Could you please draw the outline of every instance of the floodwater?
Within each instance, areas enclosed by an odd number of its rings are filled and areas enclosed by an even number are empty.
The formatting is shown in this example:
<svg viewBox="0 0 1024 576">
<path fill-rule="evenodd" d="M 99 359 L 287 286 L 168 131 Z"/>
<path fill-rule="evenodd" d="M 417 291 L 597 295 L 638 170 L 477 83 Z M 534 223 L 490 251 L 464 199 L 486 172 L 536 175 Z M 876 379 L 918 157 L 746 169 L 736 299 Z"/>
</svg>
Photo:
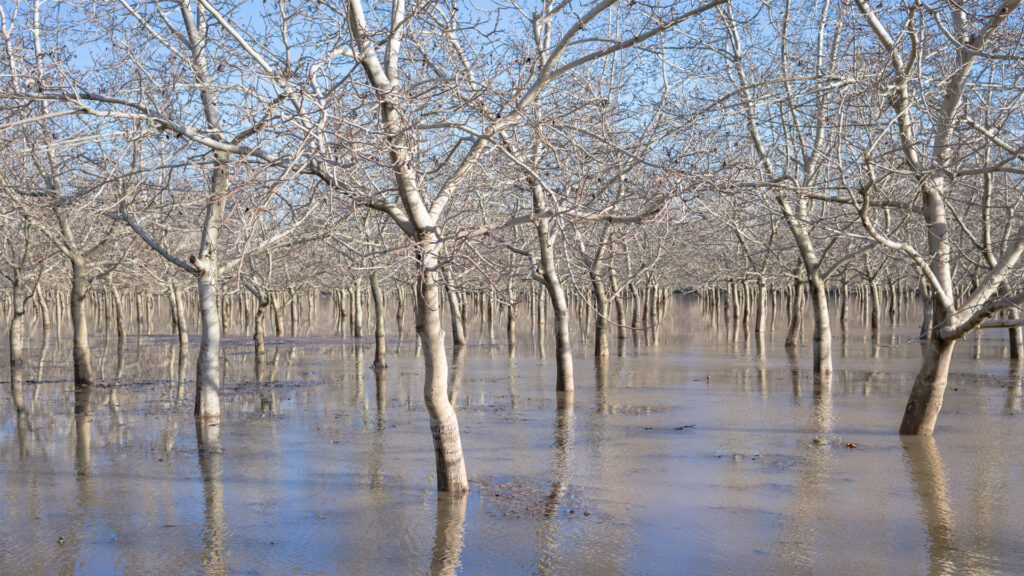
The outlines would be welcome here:
<svg viewBox="0 0 1024 576">
<path fill-rule="evenodd" d="M 94 333 L 97 385 L 90 417 L 74 417 L 68 342 L 53 342 L 39 364 L 40 342 L 33 340 L 27 361 L 25 394 L 32 414 L 19 426 L 6 385 L 0 403 L 0 574 L 1015 574 L 1024 573 L 1024 418 L 1021 414 L 1021 387 L 1004 356 L 1002 331 L 958 344 L 949 389 L 934 439 L 902 439 L 895 433 L 920 354 L 914 321 L 884 326 L 876 345 L 856 321 L 844 339 L 835 323 L 835 375 L 830 388 L 816 387 L 810 375 L 810 325 L 796 359 L 786 353 L 781 311 L 762 355 L 752 340 L 734 339 L 702 318 L 693 300 L 675 297 L 654 344 L 614 338 L 608 367 L 596 367 L 589 342 L 580 339 L 576 362 L 577 392 L 561 409 L 554 391 L 554 353 L 542 357 L 524 311 L 513 356 L 500 335 L 492 346 L 474 317 L 472 345 L 454 364 L 451 393 L 459 414 L 472 492 L 464 499 L 436 498 L 431 442 L 413 339 L 390 339 L 389 366 L 381 383 L 372 369 L 372 336 L 361 344 L 324 333 L 269 340 L 262 385 L 255 381 L 250 340 L 239 331 L 224 340 L 223 425 L 198 431 L 191 416 L 196 340 L 180 369 L 177 346 L 169 334 L 129 337 L 118 379 L 116 344 Z"/>
</svg>

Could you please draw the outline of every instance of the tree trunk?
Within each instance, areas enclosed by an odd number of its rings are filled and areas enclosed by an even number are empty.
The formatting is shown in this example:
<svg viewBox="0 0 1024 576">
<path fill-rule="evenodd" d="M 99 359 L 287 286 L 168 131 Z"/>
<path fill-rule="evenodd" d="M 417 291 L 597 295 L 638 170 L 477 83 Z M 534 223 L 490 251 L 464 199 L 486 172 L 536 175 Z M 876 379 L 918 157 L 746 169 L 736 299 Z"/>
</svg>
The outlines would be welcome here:
<svg viewBox="0 0 1024 576">
<path fill-rule="evenodd" d="M 24 323 L 25 309 L 19 273 L 15 271 L 15 278 L 12 283 L 9 332 L 10 372 L 10 384 L 13 404 L 19 418 L 26 413 L 23 394 L 24 336 Z"/>
<path fill-rule="evenodd" d="M 87 291 L 84 261 L 79 258 L 72 258 L 72 279 L 71 294 L 69 303 L 73 332 L 73 351 L 74 385 L 76 390 L 91 390 L 93 379 L 88 328 L 85 310 Z M 83 397 L 89 395 L 83 393 Z"/>
<path fill-rule="evenodd" d="M 550 298 L 555 318 L 556 358 L 556 391 L 569 391 L 574 389 L 573 362 L 569 330 L 569 319 L 567 301 L 556 270 L 553 240 L 550 230 L 550 219 L 540 215 L 547 210 L 545 194 L 538 182 L 531 181 L 531 188 L 534 213 L 537 217 L 535 223 L 540 254 L 540 265 L 535 277 L 543 283 Z"/>
<path fill-rule="evenodd" d="M 1019 325 L 1008 329 L 1009 354 L 1011 361 L 1018 364 L 1024 357 L 1024 339 L 1022 339 L 1022 329 Z M 1016 308 L 1010 307 L 1007 312 L 1008 319 L 1016 321 L 1019 317 L 1019 313 Z"/>
<path fill-rule="evenodd" d="M 622 295 L 618 293 L 618 287 L 616 273 L 613 267 L 610 273 L 610 287 L 614 295 L 613 298 L 616 312 L 617 334 L 617 339 L 621 340 L 625 339 L 625 331 L 624 326 L 625 318 L 625 314 Z"/>
<path fill-rule="evenodd" d="M 933 304 L 930 289 L 923 275 L 920 280 L 920 290 L 923 307 L 923 314 L 922 323 L 919 336 L 920 340 L 926 340 L 930 338 L 933 327 Z"/>
<path fill-rule="evenodd" d="M 943 340 L 933 333 L 932 338 L 925 344 L 921 367 L 915 379 L 905 410 L 900 428 L 900 435 L 929 435 L 933 433 L 936 420 L 941 408 L 954 346 L 956 340 Z"/>
<path fill-rule="evenodd" d="M 435 279 L 436 272 L 426 268 L 418 278 L 419 286 L 417 292 L 417 329 L 423 349 L 425 368 L 424 398 L 429 415 L 435 454 L 438 490 L 442 492 L 464 492 L 469 490 L 457 417 L 447 395 L 448 380 L 448 367 L 441 321 L 439 289 Z"/>
<path fill-rule="evenodd" d="M 756 295 L 755 324 L 754 331 L 756 336 L 761 336 L 765 333 L 767 318 L 767 300 L 766 285 L 764 277 L 760 276 L 757 280 Z"/>
<path fill-rule="evenodd" d="M 488 332 L 488 343 L 494 343 L 494 312 L 495 300 L 493 292 L 482 294 L 482 296 L 485 305 L 486 321 Z"/>
<path fill-rule="evenodd" d="M 841 298 L 840 305 L 840 311 L 839 309 L 841 330 L 846 333 L 848 327 L 849 305 L 849 288 L 847 280 L 844 278 L 842 282 L 840 298 Z"/>
<path fill-rule="evenodd" d="M 121 295 L 115 286 L 111 285 L 111 291 L 114 302 L 116 326 L 118 341 L 118 349 L 122 351 L 126 343 L 127 334 L 126 333 L 126 323 L 121 300 Z"/>
<path fill-rule="evenodd" d="M 35 294 L 35 300 L 38 308 L 42 326 L 42 338 L 44 342 L 49 339 L 52 326 L 50 309 L 47 300 L 42 291 L 37 290 Z"/>
<path fill-rule="evenodd" d="M 363 335 L 362 331 L 363 323 L 362 292 L 362 278 L 357 276 L 353 290 L 353 337 L 357 339 L 361 339 Z"/>
<path fill-rule="evenodd" d="M 608 342 L 607 317 L 609 308 L 609 304 L 606 289 L 601 279 L 595 275 L 592 278 L 592 288 L 595 299 L 595 305 L 596 309 L 595 318 L 595 345 L 594 352 L 596 358 L 606 358 L 610 355 Z"/>
<path fill-rule="evenodd" d="M 377 272 L 376 271 L 371 274 L 370 283 L 374 303 L 375 319 L 375 358 L 373 364 L 374 368 L 382 368 L 386 367 L 385 311 L 385 306 L 382 292 L 380 288 Z"/>
<path fill-rule="evenodd" d="M 869 287 L 870 289 L 871 306 L 870 327 L 873 336 L 877 337 L 880 329 L 881 313 L 881 302 L 878 285 L 876 281 L 872 280 Z"/>
<path fill-rule="evenodd" d="M 298 300 L 293 286 L 288 288 L 290 303 L 289 302 L 290 315 L 290 335 L 293 337 L 297 336 L 298 332 L 299 308 Z"/>
<path fill-rule="evenodd" d="M 406 303 L 405 300 L 405 289 L 399 284 L 396 289 L 396 323 L 398 327 L 399 335 L 399 339 L 401 339 L 403 329 Z"/>
<path fill-rule="evenodd" d="M 183 349 L 188 347 L 189 343 L 185 315 L 185 302 L 180 288 L 173 286 L 172 289 L 173 304 L 172 311 L 175 316 L 175 324 L 177 329 L 179 344 Z"/>
<path fill-rule="evenodd" d="M 265 354 L 264 335 L 265 331 L 264 326 L 264 320 L 269 303 L 269 299 L 261 295 L 257 297 L 257 308 L 254 321 L 254 347 L 257 360 L 261 361 Z"/>
<path fill-rule="evenodd" d="M 455 290 L 451 282 L 450 275 L 446 275 L 446 292 L 449 305 L 453 335 L 453 346 L 463 346 L 466 342 L 466 332 L 464 320 L 463 308 L 459 295 Z"/>
<path fill-rule="evenodd" d="M 275 335 L 281 338 L 284 334 L 283 320 L 279 302 L 277 295 L 272 294 L 270 298 L 270 303 L 272 308 L 275 331 Z"/>
<path fill-rule="evenodd" d="M 803 282 L 799 277 L 795 277 L 791 289 L 791 302 L 789 327 L 785 344 L 788 348 L 795 346 L 802 328 L 804 301 Z"/>
<path fill-rule="evenodd" d="M 221 329 L 217 300 L 217 272 L 208 265 L 200 269 L 198 280 L 199 305 L 202 334 L 197 362 L 196 396 L 194 415 L 210 424 L 218 424 L 220 417 L 220 404 L 219 400 L 220 378 L 219 347 Z"/>
<path fill-rule="evenodd" d="M 514 349 L 516 342 L 516 323 L 517 305 L 513 300 L 507 307 L 507 312 L 506 335 L 507 344 L 510 349 Z"/>
<path fill-rule="evenodd" d="M 833 371 L 832 358 L 832 341 L 827 296 L 827 289 L 824 282 L 819 278 L 815 277 L 809 283 L 814 318 L 813 351 L 813 366 L 815 377 L 831 376 Z"/>
</svg>

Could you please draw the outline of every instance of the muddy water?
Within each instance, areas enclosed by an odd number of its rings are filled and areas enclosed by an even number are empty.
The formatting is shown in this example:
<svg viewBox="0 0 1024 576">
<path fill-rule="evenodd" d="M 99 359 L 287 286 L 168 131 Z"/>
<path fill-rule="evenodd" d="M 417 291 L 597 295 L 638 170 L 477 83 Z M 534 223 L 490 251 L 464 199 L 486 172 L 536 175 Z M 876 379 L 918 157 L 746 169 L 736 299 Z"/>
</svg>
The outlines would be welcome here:
<svg viewBox="0 0 1024 576">
<path fill-rule="evenodd" d="M 884 327 L 877 344 L 859 327 L 835 339 L 836 373 L 830 387 L 816 387 L 809 374 L 810 327 L 796 359 L 785 352 L 781 313 L 761 355 L 753 341 L 710 327 L 691 302 L 678 299 L 670 308 L 656 345 L 612 340 L 613 355 L 606 367 L 596 366 L 588 342 L 579 342 L 576 393 L 560 406 L 553 390 L 554 354 L 542 355 L 523 315 L 514 356 L 501 341 L 490 347 L 476 320 L 474 343 L 454 364 L 451 394 L 460 416 L 472 491 L 466 499 L 436 499 L 431 446 L 413 340 L 393 341 L 383 382 L 371 370 L 372 348 L 323 334 L 269 340 L 263 384 L 255 382 L 251 344 L 241 333 L 225 342 L 224 424 L 197 431 L 191 415 L 196 343 L 183 364 L 170 335 L 131 337 L 118 378 L 116 345 L 95 335 L 97 372 L 104 382 L 92 395 L 92 417 L 74 418 L 67 343 L 52 343 L 39 365 L 39 341 L 30 352 L 26 392 L 32 415 L 19 425 L 5 385 L 0 406 L 0 574 L 980 574 L 1024 574 L 1024 457 L 1021 388 L 1003 356 L 1001 333 L 960 343 L 935 440 L 902 440 L 894 433 L 920 356 L 913 323 Z"/>
</svg>

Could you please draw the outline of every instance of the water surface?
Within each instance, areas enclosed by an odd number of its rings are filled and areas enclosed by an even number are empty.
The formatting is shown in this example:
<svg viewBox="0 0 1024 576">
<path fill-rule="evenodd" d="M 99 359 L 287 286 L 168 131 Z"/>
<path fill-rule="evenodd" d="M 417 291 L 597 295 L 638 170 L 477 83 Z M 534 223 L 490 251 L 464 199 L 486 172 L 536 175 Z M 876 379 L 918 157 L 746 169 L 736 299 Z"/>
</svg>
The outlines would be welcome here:
<svg viewBox="0 0 1024 576">
<path fill-rule="evenodd" d="M 436 498 L 433 457 L 414 339 L 390 339 L 389 366 L 381 382 L 371 368 L 373 345 L 306 328 L 303 335 L 269 340 L 262 384 L 256 381 L 250 340 L 238 330 L 224 341 L 223 425 L 198 431 L 191 416 L 196 341 L 182 363 L 174 338 L 164 333 L 129 338 L 118 377 L 116 343 L 93 334 L 98 377 L 90 418 L 74 417 L 68 342 L 53 341 L 40 365 L 41 343 L 33 340 L 26 368 L 29 417 L 18 423 L 6 386 L 0 404 L 0 574 L 937 574 L 1024 574 L 1024 455 L 1020 381 L 1009 368 L 1001 332 L 959 343 L 935 439 L 901 439 L 895 432 L 920 357 L 914 322 L 885 326 L 876 342 L 859 325 L 834 339 L 836 373 L 829 387 L 816 386 L 810 374 L 810 327 L 795 357 L 785 351 L 782 310 L 763 348 L 702 318 L 693 300 L 677 297 L 669 308 L 656 344 L 612 337 L 612 359 L 596 365 L 589 341 L 578 341 L 575 395 L 566 403 L 555 397 L 553 351 L 540 355 L 538 337 L 523 314 L 513 355 L 501 335 L 492 342 L 474 318 L 471 347 L 453 361 L 451 396 L 458 410 L 472 491 L 466 499 Z"/>
</svg>

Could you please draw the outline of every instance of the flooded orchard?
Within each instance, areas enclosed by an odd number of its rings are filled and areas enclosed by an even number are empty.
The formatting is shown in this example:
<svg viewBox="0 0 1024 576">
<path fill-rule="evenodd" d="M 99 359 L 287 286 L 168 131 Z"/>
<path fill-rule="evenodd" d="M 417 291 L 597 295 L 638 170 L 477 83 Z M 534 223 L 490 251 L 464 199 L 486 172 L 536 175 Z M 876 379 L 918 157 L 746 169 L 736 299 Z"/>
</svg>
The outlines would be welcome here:
<svg viewBox="0 0 1024 576">
<path fill-rule="evenodd" d="M 945 3 L 793 0 L 490 0 L 483 5 L 463 0 L 197 0 L 0 0 L 0 351 L 9 370 L 0 401 L 0 574 L 503 575 L 1024 574 L 1024 417 L 1024 146 L 1024 11 L 1021 0 Z"/>
<path fill-rule="evenodd" d="M 267 336 L 264 364 L 256 366 L 251 338 L 231 323 L 221 345 L 221 425 L 199 425 L 193 415 L 196 344 L 181 352 L 177 337 L 155 328 L 129 337 L 119 352 L 117 336 L 97 318 L 92 350 L 96 383 L 76 415 L 69 342 L 64 336 L 28 341 L 23 394 L 27 415 L 19 419 L 8 393 L 0 405 L 0 574 L 890 574 L 1014 574 L 1024 570 L 1024 504 L 1018 490 L 1024 461 L 1021 381 L 1009 367 L 1002 331 L 960 342 L 955 353 L 944 409 L 934 436 L 900 437 L 895 431 L 920 360 L 919 319 L 903 310 L 874 337 L 855 312 L 847 330 L 836 330 L 832 382 L 812 377 L 808 332 L 793 350 L 785 348 L 786 314 L 771 315 L 761 348 L 752 333 L 712 317 L 696 296 L 671 295 L 656 330 L 611 335 L 611 358 L 595 361 L 592 338 L 574 340 L 576 391 L 556 394 L 550 329 L 521 316 L 514 345 L 478 315 L 467 315 L 468 345 L 451 355 L 448 394 L 459 418 L 470 486 L 468 496 L 438 494 L 415 332 L 408 317 L 401 330 L 389 319 L 387 370 L 374 370 L 372 339 L 358 340 L 326 313 L 284 337 Z"/>
</svg>

